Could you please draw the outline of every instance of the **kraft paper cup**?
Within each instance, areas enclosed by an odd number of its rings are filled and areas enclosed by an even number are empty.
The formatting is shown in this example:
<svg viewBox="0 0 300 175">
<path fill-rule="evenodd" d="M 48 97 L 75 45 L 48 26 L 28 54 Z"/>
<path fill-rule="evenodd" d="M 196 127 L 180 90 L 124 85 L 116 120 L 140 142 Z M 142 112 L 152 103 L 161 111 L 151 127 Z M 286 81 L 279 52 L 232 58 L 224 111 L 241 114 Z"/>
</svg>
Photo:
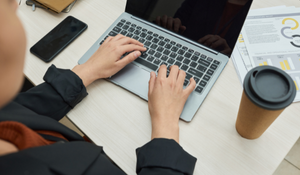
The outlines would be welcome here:
<svg viewBox="0 0 300 175">
<path fill-rule="evenodd" d="M 245 78 L 244 83 L 244 90 L 242 96 L 241 102 L 236 123 L 236 129 L 239 134 L 243 137 L 249 139 L 254 139 L 259 138 L 276 119 L 284 110 L 287 107 L 292 103 L 296 95 L 296 89 L 295 85 L 293 81 L 289 75 L 283 71 L 277 68 L 269 66 L 261 66 L 255 68 L 248 72 Z"/>
</svg>

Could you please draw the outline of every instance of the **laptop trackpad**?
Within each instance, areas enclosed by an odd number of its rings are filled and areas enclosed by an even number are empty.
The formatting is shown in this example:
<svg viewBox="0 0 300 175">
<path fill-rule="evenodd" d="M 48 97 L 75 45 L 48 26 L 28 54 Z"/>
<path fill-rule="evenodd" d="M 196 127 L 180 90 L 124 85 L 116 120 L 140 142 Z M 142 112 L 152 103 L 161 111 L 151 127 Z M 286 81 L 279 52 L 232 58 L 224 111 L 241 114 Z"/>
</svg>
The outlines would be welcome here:
<svg viewBox="0 0 300 175">
<path fill-rule="evenodd" d="M 150 72 L 147 71 L 133 64 L 130 64 L 125 67 L 119 72 L 113 76 L 109 80 L 118 85 L 136 94 L 142 98 L 146 100 L 148 100 L 148 83 L 150 79 Z"/>
</svg>

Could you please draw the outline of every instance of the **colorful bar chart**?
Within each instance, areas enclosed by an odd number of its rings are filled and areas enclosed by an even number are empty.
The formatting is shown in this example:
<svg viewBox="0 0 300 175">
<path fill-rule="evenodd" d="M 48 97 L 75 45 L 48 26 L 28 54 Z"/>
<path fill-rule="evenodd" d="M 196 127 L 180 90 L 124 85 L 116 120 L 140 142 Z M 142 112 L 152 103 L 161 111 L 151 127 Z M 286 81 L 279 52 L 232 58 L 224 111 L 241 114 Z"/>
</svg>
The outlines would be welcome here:
<svg viewBox="0 0 300 175">
<path fill-rule="evenodd" d="M 296 90 L 298 92 L 300 92 L 300 73 L 294 73 L 290 74 L 290 75 L 293 80 L 295 84 Z"/>
</svg>

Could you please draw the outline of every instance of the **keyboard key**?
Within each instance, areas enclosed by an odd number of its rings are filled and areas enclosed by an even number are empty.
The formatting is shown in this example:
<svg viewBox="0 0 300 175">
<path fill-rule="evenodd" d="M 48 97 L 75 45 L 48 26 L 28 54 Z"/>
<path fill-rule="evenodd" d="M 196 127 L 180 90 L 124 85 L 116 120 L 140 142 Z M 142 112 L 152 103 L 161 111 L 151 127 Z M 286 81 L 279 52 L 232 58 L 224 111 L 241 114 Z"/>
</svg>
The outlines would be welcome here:
<svg viewBox="0 0 300 175">
<path fill-rule="evenodd" d="M 192 68 L 191 67 L 188 71 L 188 73 L 192 73 L 191 74 L 196 76 L 200 78 L 203 76 L 203 73 L 200 72 Z"/>
<path fill-rule="evenodd" d="M 154 33 L 153 35 L 154 37 L 158 37 L 158 34 Z"/>
<path fill-rule="evenodd" d="M 177 65 L 179 67 L 183 64 L 181 63 L 177 61 L 176 61 L 174 65 Z"/>
<path fill-rule="evenodd" d="M 192 61 L 192 63 L 190 65 L 191 67 L 196 68 L 197 67 L 197 63 L 196 63 Z"/>
<path fill-rule="evenodd" d="M 153 63 L 157 65 L 160 65 L 161 61 L 159 59 L 155 59 Z"/>
<path fill-rule="evenodd" d="M 185 78 L 189 80 L 191 80 L 189 79 L 193 77 L 191 74 L 187 73 L 186 73 L 186 77 Z"/>
<path fill-rule="evenodd" d="M 104 41 L 103 39 L 100 43 L 101 46 L 104 42 Z"/>
<path fill-rule="evenodd" d="M 136 62 L 142 65 L 143 65 L 148 68 L 154 71 L 156 71 L 158 68 L 159 67 L 155 65 L 144 60 L 140 58 L 138 58 L 134 61 Z"/>
<path fill-rule="evenodd" d="M 125 23 L 126 21 L 127 20 L 121 19 L 121 22 Z"/>
<path fill-rule="evenodd" d="M 184 55 L 186 58 L 190 58 L 192 54 L 188 52 Z"/>
<path fill-rule="evenodd" d="M 150 49 L 148 52 L 148 54 L 152 55 L 156 52 L 154 50 Z"/>
<path fill-rule="evenodd" d="M 175 45 L 176 45 L 176 42 L 172 41 L 171 40 L 170 44 Z"/>
<path fill-rule="evenodd" d="M 176 53 L 172 52 L 170 55 L 170 57 L 174 58 L 178 55 Z"/>
<path fill-rule="evenodd" d="M 123 26 L 123 22 L 122 24 L 121 22 L 117 24 L 118 27 L 122 27 Z"/>
<path fill-rule="evenodd" d="M 202 87 L 198 86 L 195 90 L 196 92 L 201 93 L 202 93 L 203 89 Z"/>
<path fill-rule="evenodd" d="M 196 61 L 200 58 L 198 56 L 194 55 L 193 55 L 191 59 L 192 60 L 196 62 L 198 62 Z"/>
<path fill-rule="evenodd" d="M 140 57 L 144 59 L 146 59 L 148 55 L 147 53 L 143 52 L 142 52 Z"/>
<path fill-rule="evenodd" d="M 146 41 L 144 45 L 146 46 L 150 46 L 151 44 L 151 42 L 147 41 Z"/>
<path fill-rule="evenodd" d="M 189 81 L 185 79 L 184 84 L 184 86 L 187 86 L 189 83 Z"/>
<path fill-rule="evenodd" d="M 158 46 L 159 45 L 153 44 L 152 44 L 150 48 L 154 49 L 155 50 Z"/>
<path fill-rule="evenodd" d="M 184 57 L 179 55 L 176 59 L 176 60 L 181 61 L 185 58 Z"/>
<path fill-rule="evenodd" d="M 194 50 L 191 49 L 187 50 L 191 53 L 194 53 Z"/>
<path fill-rule="evenodd" d="M 136 30 L 134 33 L 134 34 L 139 35 L 141 32 L 142 31 Z"/>
<path fill-rule="evenodd" d="M 174 46 L 173 46 L 171 50 L 171 51 L 176 52 L 177 52 L 178 48 Z"/>
<path fill-rule="evenodd" d="M 187 66 L 190 62 L 190 60 L 186 59 L 184 59 L 183 63 L 187 64 Z"/>
<path fill-rule="evenodd" d="M 124 37 L 127 33 L 127 31 L 123 30 L 123 32 L 122 30 L 120 34 L 124 35 Z"/>
<path fill-rule="evenodd" d="M 181 69 L 185 71 L 189 68 L 188 67 L 187 65 L 182 65 Z"/>
<path fill-rule="evenodd" d="M 185 51 L 189 50 L 188 49 L 188 48 L 184 46 L 184 47 L 181 48 Z"/>
<path fill-rule="evenodd" d="M 163 36 L 159 36 L 159 39 L 162 40 L 165 38 Z"/>
<path fill-rule="evenodd" d="M 201 65 L 200 65 L 196 68 L 199 70 L 203 72 L 204 72 L 208 69 L 207 68 Z"/>
<path fill-rule="evenodd" d="M 116 32 L 112 31 L 107 35 L 114 36 L 118 35 L 117 34 Z"/>
<path fill-rule="evenodd" d="M 199 83 L 200 79 L 196 77 L 194 77 L 194 79 L 197 85 Z"/>
<path fill-rule="evenodd" d="M 170 40 L 166 38 L 164 40 L 165 42 L 169 42 Z"/>
<path fill-rule="evenodd" d="M 200 53 L 199 52 L 195 52 L 196 57 L 197 56 L 200 56 Z"/>
<path fill-rule="evenodd" d="M 217 66 L 213 64 L 210 66 L 210 69 L 215 70 L 217 69 Z"/>
<path fill-rule="evenodd" d="M 132 38 L 136 40 L 138 40 L 140 38 L 136 35 L 135 34 Z"/>
<path fill-rule="evenodd" d="M 159 46 L 157 49 L 157 51 L 161 52 L 165 49 L 163 47 Z"/>
<path fill-rule="evenodd" d="M 145 38 L 149 41 L 150 41 L 154 38 L 153 37 L 149 35 Z"/>
<path fill-rule="evenodd" d="M 165 50 L 163 53 L 166 55 L 169 55 L 170 53 L 170 51 L 169 50 Z"/>
<path fill-rule="evenodd" d="M 165 48 L 170 49 L 172 46 L 173 45 L 167 44 L 166 43 Z"/>
<path fill-rule="evenodd" d="M 175 60 L 171 58 L 167 61 L 169 64 L 174 64 Z"/>
<path fill-rule="evenodd" d="M 197 62 L 200 63 L 206 66 L 207 68 L 210 64 L 211 63 L 203 59 L 201 59 Z"/>
<path fill-rule="evenodd" d="M 114 26 L 113 30 L 118 33 L 121 31 L 121 28 L 115 27 Z"/>
<path fill-rule="evenodd" d="M 207 84 L 207 82 L 202 80 L 199 84 L 200 86 L 205 87 Z"/>
<path fill-rule="evenodd" d="M 179 48 L 183 47 L 182 46 L 182 45 L 178 43 L 175 45 Z"/>
<path fill-rule="evenodd" d="M 203 78 L 204 80 L 209 81 L 211 77 L 207 75 L 206 74 Z"/>
<path fill-rule="evenodd" d="M 184 50 L 180 49 L 178 52 L 178 54 L 182 55 L 186 52 Z"/>
<path fill-rule="evenodd" d="M 129 22 L 126 22 L 127 25 L 131 25 L 131 22 L 127 21 Z"/>
<path fill-rule="evenodd" d="M 203 54 L 202 53 L 201 58 L 203 58 L 203 59 L 207 58 L 207 56 Z"/>
<path fill-rule="evenodd" d="M 146 31 L 148 30 L 143 28 L 142 31 L 144 32 L 148 32 Z"/>
<path fill-rule="evenodd" d="M 210 57 L 209 57 L 206 59 L 210 62 L 212 62 L 214 60 Z"/>
<path fill-rule="evenodd" d="M 131 28 L 128 29 L 129 32 L 133 32 L 135 29 L 131 27 Z"/>
<path fill-rule="evenodd" d="M 155 38 L 151 41 L 154 43 L 158 43 L 159 39 Z"/>
<path fill-rule="evenodd" d="M 208 75 L 213 75 L 214 71 L 209 69 L 207 72 Z"/>
<path fill-rule="evenodd" d="M 153 56 L 150 56 L 146 59 L 151 62 L 155 59 Z"/>
<path fill-rule="evenodd" d="M 140 37 L 144 38 L 148 35 L 146 33 L 142 33 L 141 32 Z"/>
<path fill-rule="evenodd" d="M 147 34 L 152 35 L 154 33 L 152 31 L 148 31 Z"/>
<path fill-rule="evenodd" d="M 146 40 L 142 38 L 141 37 L 138 41 L 142 43 L 144 43 Z"/>
<path fill-rule="evenodd" d="M 215 59 L 213 63 L 217 65 L 221 64 L 220 63 L 220 62 L 216 60 Z"/>
<path fill-rule="evenodd" d="M 141 30 L 143 28 L 139 26 L 135 27 L 139 30 Z"/>
<path fill-rule="evenodd" d="M 130 25 L 134 28 L 136 27 L 136 24 L 134 24 Z"/>
<path fill-rule="evenodd" d="M 128 33 L 126 36 L 131 38 L 132 36 L 133 38 L 133 34 L 132 33 Z"/>
<path fill-rule="evenodd" d="M 158 45 L 163 46 L 166 44 L 164 41 L 160 41 L 158 44 Z"/>
<path fill-rule="evenodd" d="M 163 55 L 161 59 L 164 61 L 167 61 L 168 59 L 168 57 L 164 55 Z"/>
<path fill-rule="evenodd" d="M 156 53 L 154 56 L 157 58 L 159 58 L 163 55 L 161 53 L 157 52 Z"/>
</svg>

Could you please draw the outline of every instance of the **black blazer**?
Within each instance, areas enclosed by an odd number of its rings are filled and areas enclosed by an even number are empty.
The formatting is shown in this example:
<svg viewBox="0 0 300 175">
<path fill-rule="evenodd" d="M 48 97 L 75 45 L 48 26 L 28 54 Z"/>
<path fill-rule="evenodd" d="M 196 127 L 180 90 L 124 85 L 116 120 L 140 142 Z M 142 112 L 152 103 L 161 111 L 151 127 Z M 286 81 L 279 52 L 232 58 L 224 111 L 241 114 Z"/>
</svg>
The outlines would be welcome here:
<svg viewBox="0 0 300 175">
<path fill-rule="evenodd" d="M 27 149 L 11 154 L 0 156 L 0 174 L 7 175 L 23 174 L 50 175 L 56 174 L 73 175 L 82 175 L 103 174 L 124 175 L 125 173 L 114 164 L 109 159 L 101 147 L 84 141 L 82 137 L 73 131 L 58 122 L 62 118 L 84 98 L 87 94 L 86 89 L 81 80 L 76 74 L 69 70 L 57 69 L 53 64 L 48 70 L 44 78 L 45 82 L 35 87 L 24 93 L 20 93 L 13 101 L 0 110 L 0 122 L 7 121 L 16 121 L 21 123 L 34 130 L 46 130 L 59 132 L 70 141 L 64 141 L 57 137 L 41 134 L 46 139 L 56 141 L 55 144 Z M 193 174 L 196 159 L 183 150 L 174 140 L 162 139 L 154 139 L 140 148 L 136 149 L 137 159 L 136 173 L 141 175 L 150 174 L 163 174 L 167 175 L 172 174 L 176 175 Z"/>
</svg>

